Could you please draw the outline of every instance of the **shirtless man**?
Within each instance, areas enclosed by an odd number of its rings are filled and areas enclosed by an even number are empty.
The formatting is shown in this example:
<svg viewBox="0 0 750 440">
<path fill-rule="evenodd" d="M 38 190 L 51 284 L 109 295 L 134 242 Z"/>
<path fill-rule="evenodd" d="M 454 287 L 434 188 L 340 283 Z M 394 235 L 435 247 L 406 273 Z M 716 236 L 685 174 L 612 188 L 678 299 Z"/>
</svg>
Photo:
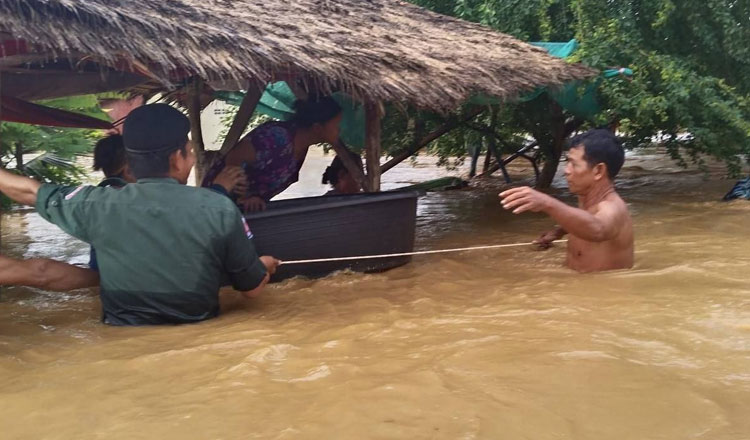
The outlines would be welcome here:
<svg viewBox="0 0 750 440">
<path fill-rule="evenodd" d="M 632 268 L 634 260 L 634 243 L 632 221 L 626 204 L 615 191 L 613 182 L 624 162 L 624 150 L 615 136 L 608 130 L 597 129 L 589 131 L 572 139 L 565 174 L 571 192 L 578 196 L 578 208 L 572 207 L 550 196 L 527 187 L 511 189 L 500 194 L 504 208 L 518 214 L 528 211 L 546 213 L 557 221 L 558 225 L 555 229 L 542 235 L 535 243 L 547 248 L 555 240 L 562 238 L 566 234 L 570 234 L 567 251 L 567 266 L 579 272 L 592 272 Z"/>
</svg>

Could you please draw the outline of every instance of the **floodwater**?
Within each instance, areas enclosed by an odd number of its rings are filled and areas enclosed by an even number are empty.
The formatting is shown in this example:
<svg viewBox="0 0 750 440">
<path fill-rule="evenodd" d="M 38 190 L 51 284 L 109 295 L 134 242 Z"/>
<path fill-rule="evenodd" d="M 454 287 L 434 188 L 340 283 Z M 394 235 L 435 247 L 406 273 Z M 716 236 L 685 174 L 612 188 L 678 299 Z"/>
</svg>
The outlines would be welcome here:
<svg viewBox="0 0 750 440">
<path fill-rule="evenodd" d="M 750 204 L 717 202 L 732 182 L 677 169 L 658 155 L 630 157 L 618 188 L 632 208 L 636 231 L 636 268 L 626 271 L 582 276 L 562 268 L 563 248 L 542 252 L 521 248 L 415 258 L 410 265 L 381 274 L 340 273 L 318 281 L 297 279 L 273 286 L 258 300 L 244 301 L 231 291 L 223 292 L 225 312 L 220 318 L 196 325 L 142 328 L 116 328 L 100 325 L 97 292 L 51 293 L 24 288 L 4 288 L 0 301 L 0 438 L 5 439 L 557 439 L 750 439 L 750 253 L 748 247 Z M 420 201 L 417 248 L 428 249 L 528 241 L 553 223 L 540 214 L 515 217 L 501 210 L 496 198 L 498 178 L 466 190 L 429 194 Z M 13 213 L 3 218 L 3 253 L 19 257 L 47 256 L 72 262 L 86 262 L 87 246 L 70 238 L 32 213 Z M 411 168 L 407 165 L 385 176 L 388 187 L 442 173 L 430 167 Z M 314 185 L 320 169 L 305 172 L 314 195 L 323 191 Z M 560 180 L 557 194 L 571 201 Z M 328 163 L 330 157 L 317 157 L 309 163 Z M 305 195 L 304 185 L 291 190 Z"/>
</svg>

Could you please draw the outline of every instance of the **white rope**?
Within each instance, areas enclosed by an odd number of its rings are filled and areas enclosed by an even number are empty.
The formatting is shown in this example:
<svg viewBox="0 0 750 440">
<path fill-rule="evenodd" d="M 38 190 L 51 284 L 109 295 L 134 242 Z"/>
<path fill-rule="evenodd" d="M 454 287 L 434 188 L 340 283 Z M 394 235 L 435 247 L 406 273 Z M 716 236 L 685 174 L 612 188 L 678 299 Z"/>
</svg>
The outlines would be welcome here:
<svg viewBox="0 0 750 440">
<path fill-rule="evenodd" d="M 535 243 L 516 243 L 512 244 L 502 244 L 450 249 L 422 251 L 399 253 L 375 255 L 356 256 L 329 258 L 314 259 L 287 261 L 282 261 L 280 265 L 290 265 L 329 262 L 346 261 L 368 259 L 374 259 L 389 258 L 407 256 L 435 254 L 458 252 L 516 247 L 533 245 Z M 568 240 L 557 240 L 552 243 L 564 243 Z"/>
</svg>

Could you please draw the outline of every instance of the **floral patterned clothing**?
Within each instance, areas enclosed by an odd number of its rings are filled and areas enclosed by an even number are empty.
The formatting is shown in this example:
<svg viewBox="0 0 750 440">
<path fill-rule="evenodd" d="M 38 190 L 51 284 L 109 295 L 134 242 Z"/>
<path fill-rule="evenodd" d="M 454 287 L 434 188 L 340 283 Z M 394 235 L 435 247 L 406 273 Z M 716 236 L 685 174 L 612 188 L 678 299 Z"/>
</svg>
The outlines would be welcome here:
<svg viewBox="0 0 750 440">
<path fill-rule="evenodd" d="M 294 155 L 294 141 L 295 128 L 292 123 L 272 121 L 262 124 L 247 135 L 255 150 L 255 161 L 251 163 L 244 163 L 243 167 L 247 176 L 249 189 L 247 195 L 252 196 L 257 196 L 267 201 L 283 191 L 298 180 L 302 162 L 297 160 Z M 210 187 L 214 180 L 226 165 L 223 157 L 211 166 L 202 183 L 202 187 Z"/>
</svg>

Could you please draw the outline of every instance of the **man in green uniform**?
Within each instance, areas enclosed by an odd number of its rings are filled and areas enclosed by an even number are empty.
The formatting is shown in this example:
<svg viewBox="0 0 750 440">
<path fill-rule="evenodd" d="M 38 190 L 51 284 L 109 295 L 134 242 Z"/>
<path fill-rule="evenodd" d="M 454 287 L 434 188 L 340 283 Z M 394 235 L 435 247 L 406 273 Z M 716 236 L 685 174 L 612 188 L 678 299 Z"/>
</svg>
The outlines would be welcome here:
<svg viewBox="0 0 750 440">
<path fill-rule="evenodd" d="M 44 184 L 0 170 L 0 190 L 17 202 L 35 206 L 40 215 L 70 234 L 93 245 L 97 249 L 104 323 L 116 325 L 138 325 L 194 322 L 218 316 L 219 311 L 218 290 L 224 281 L 251 298 L 258 294 L 280 262 L 272 257 L 258 257 L 253 246 L 251 233 L 238 209 L 228 198 L 207 189 L 184 186 L 195 161 L 187 136 L 190 127 L 187 118 L 169 105 L 155 104 L 138 108 L 129 115 L 124 124 L 124 140 L 131 172 L 139 181 L 119 189 L 84 186 L 75 188 Z"/>
</svg>

